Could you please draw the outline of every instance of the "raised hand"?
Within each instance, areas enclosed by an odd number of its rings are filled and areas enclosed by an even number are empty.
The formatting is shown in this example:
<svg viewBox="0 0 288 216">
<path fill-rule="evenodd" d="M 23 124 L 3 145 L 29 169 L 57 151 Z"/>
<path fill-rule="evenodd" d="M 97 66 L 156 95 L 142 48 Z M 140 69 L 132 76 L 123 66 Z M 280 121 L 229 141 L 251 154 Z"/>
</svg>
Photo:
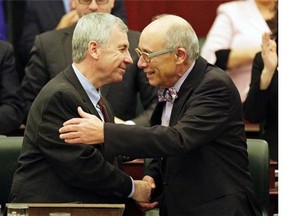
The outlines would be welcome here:
<svg viewBox="0 0 288 216">
<path fill-rule="evenodd" d="M 278 59 L 277 50 L 276 52 L 277 47 L 276 43 L 274 40 L 270 39 L 270 33 L 264 33 L 262 37 L 262 46 L 261 44 L 262 51 L 261 53 L 264 65 L 261 76 L 260 88 L 263 90 L 268 88 L 271 82 L 273 76 L 276 70 L 276 68 L 278 64 Z"/>
</svg>

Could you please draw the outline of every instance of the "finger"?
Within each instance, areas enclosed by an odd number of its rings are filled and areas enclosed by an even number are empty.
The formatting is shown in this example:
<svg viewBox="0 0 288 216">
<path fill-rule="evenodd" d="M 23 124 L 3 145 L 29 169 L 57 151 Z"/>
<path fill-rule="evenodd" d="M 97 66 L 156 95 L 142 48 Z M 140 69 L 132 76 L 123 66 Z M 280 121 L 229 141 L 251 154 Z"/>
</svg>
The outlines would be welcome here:
<svg viewBox="0 0 288 216">
<path fill-rule="evenodd" d="M 71 124 L 67 123 L 69 124 L 65 125 L 59 129 L 60 134 L 61 133 L 65 133 L 78 131 L 78 124 L 74 125 L 76 124 Z"/>
<path fill-rule="evenodd" d="M 81 143 L 80 138 L 77 138 L 73 139 L 67 139 L 63 140 L 67 143 L 72 144 L 77 144 Z"/>
<path fill-rule="evenodd" d="M 85 118 L 92 118 L 95 116 L 91 114 L 84 111 L 83 110 L 81 107 L 78 107 L 77 109 L 78 111 L 78 115 L 79 113 L 80 117 Z"/>
<path fill-rule="evenodd" d="M 72 125 L 76 125 L 80 123 L 81 122 L 81 118 L 73 118 L 69 120 L 68 120 L 63 123 L 63 126 Z"/>
<path fill-rule="evenodd" d="M 158 203 L 159 202 L 148 203 L 138 202 L 138 204 L 142 209 L 142 210 L 146 211 L 154 208 L 157 207 Z"/>
<path fill-rule="evenodd" d="M 58 136 L 62 139 L 74 139 L 79 138 L 79 136 L 77 132 L 70 132 L 68 133 L 63 133 Z"/>
</svg>

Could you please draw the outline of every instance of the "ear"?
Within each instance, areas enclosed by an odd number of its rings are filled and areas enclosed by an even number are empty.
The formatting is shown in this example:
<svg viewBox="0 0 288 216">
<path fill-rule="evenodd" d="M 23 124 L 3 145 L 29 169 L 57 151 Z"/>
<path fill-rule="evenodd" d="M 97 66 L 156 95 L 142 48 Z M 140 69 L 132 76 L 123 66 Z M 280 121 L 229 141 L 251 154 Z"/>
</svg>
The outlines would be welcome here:
<svg viewBox="0 0 288 216">
<path fill-rule="evenodd" d="M 115 5 L 115 0 L 109 0 L 109 4 L 111 5 L 111 9 L 113 9 Z"/>
<path fill-rule="evenodd" d="M 76 8 L 76 5 L 75 0 L 70 0 L 69 3 L 71 11 L 72 10 Z"/>
<path fill-rule="evenodd" d="M 187 58 L 187 53 L 185 49 L 183 48 L 177 48 L 176 52 L 175 53 L 175 58 L 176 64 L 180 64 L 184 62 Z"/>
<path fill-rule="evenodd" d="M 95 41 L 90 41 L 88 44 L 88 52 L 90 56 L 94 59 L 98 59 L 99 51 L 99 46 L 97 42 Z"/>
</svg>

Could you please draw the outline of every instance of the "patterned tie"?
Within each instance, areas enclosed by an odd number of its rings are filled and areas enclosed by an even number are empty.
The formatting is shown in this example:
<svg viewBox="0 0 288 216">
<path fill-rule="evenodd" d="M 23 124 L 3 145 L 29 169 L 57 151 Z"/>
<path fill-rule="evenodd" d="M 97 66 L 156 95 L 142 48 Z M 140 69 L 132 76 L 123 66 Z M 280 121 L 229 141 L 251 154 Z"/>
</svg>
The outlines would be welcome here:
<svg viewBox="0 0 288 216">
<path fill-rule="evenodd" d="M 164 102 L 169 101 L 169 102 L 173 101 L 178 97 L 176 89 L 173 87 L 169 88 L 167 88 L 158 90 L 158 101 L 160 102 Z"/>
<path fill-rule="evenodd" d="M 100 97 L 100 101 L 99 99 L 98 104 L 103 115 L 105 123 L 106 122 L 110 122 L 110 120 L 108 112 L 106 107 L 103 101 L 102 97 Z"/>
</svg>

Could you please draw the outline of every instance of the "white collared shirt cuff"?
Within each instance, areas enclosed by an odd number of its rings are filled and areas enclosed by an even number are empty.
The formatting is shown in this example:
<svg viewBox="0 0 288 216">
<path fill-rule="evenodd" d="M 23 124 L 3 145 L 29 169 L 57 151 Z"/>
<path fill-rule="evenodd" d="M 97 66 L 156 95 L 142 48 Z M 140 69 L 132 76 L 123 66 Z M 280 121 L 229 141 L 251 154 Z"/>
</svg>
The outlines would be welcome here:
<svg viewBox="0 0 288 216">
<path fill-rule="evenodd" d="M 128 121 L 125 121 L 125 125 L 136 125 L 134 121 L 130 120 L 126 120 Z"/>
<path fill-rule="evenodd" d="M 134 195 L 135 191 L 135 187 L 134 182 L 132 177 L 130 176 L 132 183 L 132 190 L 128 197 L 129 198 L 130 198 Z"/>
</svg>

